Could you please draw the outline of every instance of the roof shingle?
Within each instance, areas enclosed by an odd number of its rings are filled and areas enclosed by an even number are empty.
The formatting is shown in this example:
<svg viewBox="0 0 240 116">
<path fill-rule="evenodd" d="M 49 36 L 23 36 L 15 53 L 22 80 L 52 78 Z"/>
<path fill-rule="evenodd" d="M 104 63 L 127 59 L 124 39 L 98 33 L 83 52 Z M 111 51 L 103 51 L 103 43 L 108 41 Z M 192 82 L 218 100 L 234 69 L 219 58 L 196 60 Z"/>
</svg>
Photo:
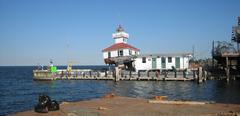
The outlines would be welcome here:
<svg viewBox="0 0 240 116">
<path fill-rule="evenodd" d="M 111 51 L 122 49 L 129 49 L 137 51 L 140 51 L 140 49 L 134 47 L 128 44 L 124 43 L 116 43 L 118 44 L 114 44 L 111 46 L 102 50 L 102 52 Z"/>
</svg>

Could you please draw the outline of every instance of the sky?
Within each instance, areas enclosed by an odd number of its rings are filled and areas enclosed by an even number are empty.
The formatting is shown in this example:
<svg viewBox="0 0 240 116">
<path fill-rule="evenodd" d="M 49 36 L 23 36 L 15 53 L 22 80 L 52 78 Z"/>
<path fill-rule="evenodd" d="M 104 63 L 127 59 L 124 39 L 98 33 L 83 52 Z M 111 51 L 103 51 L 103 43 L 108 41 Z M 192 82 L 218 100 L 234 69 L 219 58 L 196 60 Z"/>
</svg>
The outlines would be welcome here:
<svg viewBox="0 0 240 116">
<path fill-rule="evenodd" d="M 128 43 L 140 49 L 140 54 L 149 53 L 163 53 L 192 52 L 193 45 L 195 49 L 195 56 L 198 58 L 206 58 L 211 57 L 211 49 L 212 41 L 231 41 L 231 27 L 237 24 L 237 16 L 240 16 L 240 0 L 0 0 L 0 66 L 25 66 L 42 64 L 47 65 L 51 58 L 56 65 L 65 65 L 70 61 L 77 65 L 103 65 L 102 49 L 108 47 L 114 43 L 112 36 L 119 24 L 122 25 L 126 32 L 130 35 Z"/>
</svg>

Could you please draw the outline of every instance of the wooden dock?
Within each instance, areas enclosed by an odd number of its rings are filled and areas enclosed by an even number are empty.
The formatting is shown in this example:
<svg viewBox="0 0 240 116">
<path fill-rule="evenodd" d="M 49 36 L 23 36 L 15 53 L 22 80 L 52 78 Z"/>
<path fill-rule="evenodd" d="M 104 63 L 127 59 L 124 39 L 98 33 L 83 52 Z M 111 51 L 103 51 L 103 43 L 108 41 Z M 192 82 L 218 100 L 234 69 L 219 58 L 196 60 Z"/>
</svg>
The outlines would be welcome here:
<svg viewBox="0 0 240 116">
<path fill-rule="evenodd" d="M 111 80 L 116 81 L 116 75 L 114 71 L 107 71 L 103 72 L 99 71 L 95 71 L 88 69 L 82 70 L 78 69 L 80 70 L 73 70 L 69 71 L 65 70 L 58 70 L 57 72 L 53 73 L 47 70 L 34 70 L 33 73 L 34 77 L 32 78 L 35 80 Z M 132 81 L 192 81 L 196 79 L 192 72 L 186 75 L 183 75 L 183 74 L 179 72 L 176 76 L 172 73 L 164 74 L 159 74 L 155 72 L 141 72 L 141 73 L 126 71 L 122 71 L 120 77 L 119 76 L 117 80 Z"/>
</svg>

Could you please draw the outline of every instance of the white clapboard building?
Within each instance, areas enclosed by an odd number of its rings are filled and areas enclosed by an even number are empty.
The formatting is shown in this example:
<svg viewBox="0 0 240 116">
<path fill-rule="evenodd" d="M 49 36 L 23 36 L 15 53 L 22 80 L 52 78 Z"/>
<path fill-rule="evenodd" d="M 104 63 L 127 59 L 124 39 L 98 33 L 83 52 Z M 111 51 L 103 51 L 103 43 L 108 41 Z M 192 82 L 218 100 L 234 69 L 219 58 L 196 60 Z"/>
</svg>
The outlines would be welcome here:
<svg viewBox="0 0 240 116">
<path fill-rule="evenodd" d="M 157 70 L 155 69 L 164 70 L 169 70 L 173 68 L 173 67 L 177 69 L 177 70 L 181 70 L 188 69 L 189 67 L 189 61 L 192 57 L 192 54 L 190 53 L 176 53 L 172 54 L 143 54 L 139 55 L 135 58 L 134 65 L 134 66 L 137 72 L 138 71 L 145 70 L 143 71 L 150 70 Z"/>
<path fill-rule="evenodd" d="M 140 54 L 140 50 L 137 48 L 127 43 L 128 37 L 129 39 L 129 34 L 125 32 L 121 25 L 119 25 L 115 33 L 113 33 L 112 37 L 115 41 L 116 42 L 112 45 L 102 50 L 103 54 L 103 57 L 106 64 L 114 64 L 117 66 L 124 64 L 129 69 L 138 71 L 145 70 L 168 70 L 173 68 L 173 67 L 177 69 L 178 70 L 183 70 L 188 68 L 189 66 L 189 61 L 192 57 L 192 53 L 186 53 L 166 54 Z"/>
</svg>

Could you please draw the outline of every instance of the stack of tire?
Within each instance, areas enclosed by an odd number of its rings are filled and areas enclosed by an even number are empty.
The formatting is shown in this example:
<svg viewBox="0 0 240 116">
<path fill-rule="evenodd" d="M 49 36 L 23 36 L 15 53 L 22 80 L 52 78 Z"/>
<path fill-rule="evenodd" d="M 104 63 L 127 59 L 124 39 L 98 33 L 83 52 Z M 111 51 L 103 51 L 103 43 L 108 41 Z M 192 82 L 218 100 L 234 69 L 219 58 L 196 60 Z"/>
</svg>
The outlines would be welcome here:
<svg viewBox="0 0 240 116">
<path fill-rule="evenodd" d="M 55 111 L 59 110 L 60 106 L 59 108 L 59 103 L 55 100 L 50 100 L 52 99 L 48 96 L 43 94 L 44 95 L 39 95 L 39 97 L 38 101 L 39 101 L 37 105 L 36 105 L 34 110 L 36 111 L 34 112 L 43 113 L 48 113 L 48 111 Z"/>
</svg>

